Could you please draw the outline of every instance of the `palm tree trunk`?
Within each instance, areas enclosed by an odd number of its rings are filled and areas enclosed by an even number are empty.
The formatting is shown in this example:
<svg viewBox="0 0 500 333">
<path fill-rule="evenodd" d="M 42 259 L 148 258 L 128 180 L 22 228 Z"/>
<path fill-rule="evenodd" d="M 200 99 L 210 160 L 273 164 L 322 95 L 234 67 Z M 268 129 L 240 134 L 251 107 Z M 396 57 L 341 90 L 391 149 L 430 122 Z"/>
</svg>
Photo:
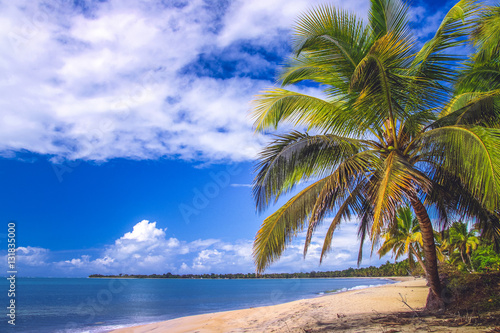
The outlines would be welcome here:
<svg viewBox="0 0 500 333">
<path fill-rule="evenodd" d="M 468 253 L 466 253 L 469 260 L 470 265 L 472 273 L 473 272 L 475 272 L 475 270 L 473 266 L 472 260 L 471 259 L 471 255 Z"/>
<path fill-rule="evenodd" d="M 437 257 L 434 239 L 434 233 L 431 221 L 424 206 L 415 194 L 410 200 L 413 208 L 418 219 L 422 235 L 423 245 L 423 250 L 426 261 L 426 268 L 427 278 L 431 291 L 428 297 L 426 307 L 429 309 L 434 309 L 441 308 L 444 304 L 441 293 L 441 284 L 440 282 L 437 264 Z"/>
<path fill-rule="evenodd" d="M 420 255 L 412 245 L 410 245 L 411 250 L 417 259 L 417 260 L 421 266 L 425 275 L 426 277 L 427 275 L 427 271 L 425 265 L 420 256 Z"/>
<path fill-rule="evenodd" d="M 463 250 L 462 252 L 459 248 L 459 250 L 461 257 L 462 260 L 468 272 L 468 267 L 466 266 L 468 266 L 467 262 L 466 262 L 464 257 L 463 254 Z"/>
</svg>

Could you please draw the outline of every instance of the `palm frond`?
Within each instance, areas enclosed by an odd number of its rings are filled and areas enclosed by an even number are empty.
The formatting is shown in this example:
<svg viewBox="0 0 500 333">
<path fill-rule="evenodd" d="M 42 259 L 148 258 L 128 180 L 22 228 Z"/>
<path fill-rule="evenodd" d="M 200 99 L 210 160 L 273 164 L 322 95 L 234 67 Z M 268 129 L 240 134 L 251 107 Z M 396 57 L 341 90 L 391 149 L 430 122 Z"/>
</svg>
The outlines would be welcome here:
<svg viewBox="0 0 500 333">
<path fill-rule="evenodd" d="M 486 239 L 492 242 L 497 253 L 500 253 L 500 211 L 494 212 L 484 210 L 480 212 L 482 213 L 477 219 L 476 227 L 480 231 L 482 239 Z"/>
<path fill-rule="evenodd" d="M 500 39 L 500 6 L 489 6 L 484 10 L 482 11 L 476 22 L 476 27 L 472 34 L 475 46 L 479 49 L 474 59 L 480 63 L 489 61 L 492 59 L 496 59 L 500 54 L 500 46 L 498 42 Z"/>
<path fill-rule="evenodd" d="M 383 225 L 391 221 L 395 216 L 398 207 L 402 205 L 409 196 L 416 186 L 425 192 L 429 190 L 430 182 L 425 175 L 415 168 L 404 158 L 400 156 L 397 152 L 393 151 L 386 158 L 383 167 L 375 172 L 376 179 L 370 192 L 369 197 L 373 203 L 374 207 L 374 215 L 372 229 L 372 242 L 376 236 L 379 235 Z"/>
<path fill-rule="evenodd" d="M 419 101 L 426 107 L 431 108 L 439 106 L 445 103 L 449 97 L 452 89 L 445 83 L 452 83 L 456 80 L 457 67 L 464 58 L 458 55 L 454 48 L 461 45 L 467 41 L 467 36 L 474 24 L 472 18 L 477 11 L 478 6 L 474 0 L 462 0 L 452 7 L 443 20 L 439 28 L 432 39 L 425 43 L 418 53 L 415 56 L 411 68 L 411 75 L 417 78 L 408 90 L 409 98 Z"/>
<path fill-rule="evenodd" d="M 273 214 L 264 220 L 256 236 L 253 247 L 253 254 L 258 273 L 263 271 L 273 262 L 280 257 L 285 248 L 297 233 L 301 231 L 310 214 L 313 206 L 317 199 L 317 196 L 327 179 L 322 179 L 309 186 L 293 197 Z"/>
<path fill-rule="evenodd" d="M 449 68 L 462 59 L 455 54 L 457 53 L 449 54 L 444 53 L 444 51 L 460 45 L 466 41 L 466 38 L 474 24 L 471 18 L 477 13 L 478 6 L 475 0 L 462 0 L 453 6 L 444 18 L 434 37 L 424 45 L 415 57 L 412 66 L 417 73 L 416 75 L 438 81 L 450 82 L 454 80 L 454 71 Z"/>
<path fill-rule="evenodd" d="M 365 199 L 362 210 L 360 223 L 358 229 L 358 238 L 360 242 L 359 246 L 357 262 L 358 267 L 361 263 L 363 254 L 363 248 L 366 238 L 369 234 L 369 230 L 371 229 L 371 225 L 373 222 L 373 209 L 372 205 L 369 201 Z M 324 248 L 323 253 L 329 250 L 329 248 Z"/>
<path fill-rule="evenodd" d="M 467 61 L 460 72 L 455 87 L 456 94 L 461 94 L 465 92 L 486 92 L 500 89 L 500 62 L 497 58 L 495 61 L 489 61 L 485 63 L 471 61 Z"/>
<path fill-rule="evenodd" d="M 500 89 L 486 92 L 465 92 L 454 97 L 443 109 L 438 120 L 431 124 L 431 128 L 435 128 L 452 125 L 470 125 L 497 126 L 500 122 Z"/>
<path fill-rule="evenodd" d="M 293 41 L 295 54 L 298 56 L 305 52 L 314 54 L 315 58 L 321 61 L 327 59 L 331 60 L 335 59 L 335 66 L 337 69 L 352 70 L 369 46 L 370 39 L 368 30 L 364 26 L 363 21 L 354 15 L 342 10 L 339 10 L 333 7 L 324 5 L 326 6 L 319 6 L 305 13 L 298 18 L 294 31 Z"/>
<path fill-rule="evenodd" d="M 279 136 L 261 151 L 256 169 L 258 173 L 254 180 L 253 193 L 259 211 L 267 207 L 273 197 L 276 201 L 283 194 L 294 188 L 301 180 L 308 179 L 313 176 L 320 177 L 330 173 L 338 164 L 367 147 L 367 142 L 333 135 L 310 135 L 295 131 Z"/>
<path fill-rule="evenodd" d="M 255 106 L 252 115 L 256 131 L 262 132 L 270 128 L 276 129 L 280 123 L 287 122 L 295 126 L 306 126 L 310 128 L 321 129 L 328 129 L 333 133 L 338 134 L 347 133 L 356 128 L 357 123 L 350 117 L 350 113 L 345 107 L 344 103 L 339 101 L 335 102 L 329 102 L 319 98 L 279 88 L 276 88 L 259 94 L 254 101 Z"/>
<path fill-rule="evenodd" d="M 374 44 L 366 56 L 360 61 L 353 74 L 351 80 L 351 90 L 359 92 L 354 104 L 355 109 L 363 110 L 352 115 L 359 117 L 356 123 L 363 124 L 364 122 L 372 124 L 373 128 L 380 128 L 385 121 L 389 118 L 393 132 L 394 141 L 396 138 L 396 119 L 404 119 L 408 116 L 405 111 L 405 104 L 414 102 L 407 98 L 408 94 L 405 88 L 414 81 L 414 78 L 407 76 L 405 71 L 400 70 L 409 66 L 412 46 L 412 41 L 401 39 L 395 35 L 390 33 L 380 38 Z"/>
<path fill-rule="evenodd" d="M 348 219 L 351 215 L 351 211 L 357 213 L 361 213 L 364 194 L 365 189 L 367 185 L 367 179 L 366 175 L 372 167 L 380 163 L 380 159 L 376 151 L 364 151 L 350 157 L 340 164 L 337 168 L 327 179 L 327 181 L 319 195 L 318 200 L 314 206 L 312 212 L 305 243 L 304 254 L 306 253 L 313 233 L 318 225 L 325 217 L 329 213 L 338 207 L 337 214 L 332 223 L 337 224 L 343 219 Z"/>
<path fill-rule="evenodd" d="M 433 184 L 432 189 L 425 198 L 425 203 L 429 208 L 435 206 L 437 216 L 436 221 L 440 226 L 443 233 L 449 226 L 451 217 L 456 216 L 460 216 L 466 219 L 475 219 L 479 221 L 484 221 L 488 220 L 489 211 L 483 206 L 478 198 L 476 198 L 462 182 L 458 176 L 441 165 L 431 162 L 427 162 L 427 173 Z"/>
<path fill-rule="evenodd" d="M 349 86 L 345 77 L 334 68 L 333 69 L 332 62 L 328 59 L 322 59 L 318 60 L 315 55 L 301 55 L 303 56 L 291 58 L 282 70 L 280 75 L 279 80 L 283 86 L 294 84 L 304 81 L 313 81 L 328 87 L 325 91 L 329 95 L 333 94 L 338 96 L 346 93 Z"/>
<path fill-rule="evenodd" d="M 390 33 L 401 35 L 407 33 L 407 18 L 408 6 L 403 2 L 399 0 L 371 0 L 371 6 L 369 12 L 369 17 L 370 25 L 374 37 L 379 38 L 384 35 Z"/>
<path fill-rule="evenodd" d="M 492 128 L 459 126 L 448 126 L 429 131 L 423 134 L 420 140 L 421 144 L 421 161 L 429 163 L 430 167 L 438 166 L 457 178 L 465 189 L 480 201 L 485 208 L 495 212 L 500 206 L 500 200 L 498 194 L 500 190 L 500 130 Z"/>
<path fill-rule="evenodd" d="M 365 184 L 358 184 L 358 186 L 344 202 L 339 208 L 328 229 L 323 242 L 322 250 L 320 256 L 320 264 L 321 264 L 325 256 L 331 249 L 334 232 L 342 220 L 349 219 L 352 214 L 355 213 L 359 216 L 362 216 L 359 235 L 361 239 L 360 242 L 360 246 L 358 256 L 358 266 L 361 261 L 362 255 L 362 248 L 368 226 L 372 220 L 372 215 L 371 206 L 361 193 Z"/>
</svg>

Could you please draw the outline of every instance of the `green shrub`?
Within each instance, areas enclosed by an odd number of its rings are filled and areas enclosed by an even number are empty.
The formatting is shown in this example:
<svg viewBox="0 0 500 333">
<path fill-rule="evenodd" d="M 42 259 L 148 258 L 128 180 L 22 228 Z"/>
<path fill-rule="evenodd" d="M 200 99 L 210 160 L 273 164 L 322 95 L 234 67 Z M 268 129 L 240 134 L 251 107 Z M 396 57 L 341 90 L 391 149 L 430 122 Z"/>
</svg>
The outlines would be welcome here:
<svg viewBox="0 0 500 333">
<path fill-rule="evenodd" d="M 500 255 L 493 250 L 493 245 L 480 245 L 472 254 L 471 259 L 472 265 L 474 269 L 479 272 L 491 272 L 500 271 Z"/>
</svg>

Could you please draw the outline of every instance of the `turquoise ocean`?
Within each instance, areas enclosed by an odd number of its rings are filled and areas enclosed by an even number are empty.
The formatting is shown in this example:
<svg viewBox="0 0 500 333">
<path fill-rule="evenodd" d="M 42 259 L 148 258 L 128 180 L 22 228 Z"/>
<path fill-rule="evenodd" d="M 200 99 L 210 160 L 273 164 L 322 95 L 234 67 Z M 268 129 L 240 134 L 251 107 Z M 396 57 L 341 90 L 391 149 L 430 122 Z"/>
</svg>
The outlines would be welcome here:
<svg viewBox="0 0 500 333">
<path fill-rule="evenodd" d="M 278 304 L 301 299 L 317 297 L 330 292 L 337 292 L 391 283 L 392 281 L 384 279 L 343 278 L 325 279 L 234 279 L 230 280 L 218 279 L 107 279 L 73 278 L 18 278 L 16 282 L 15 308 L 15 326 L 8 324 L 8 281 L 2 277 L 0 284 L 3 314 L 0 324 L 0 332 L 34 333 L 57 332 L 104 332 L 117 328 L 167 320 L 184 316 Z"/>
</svg>

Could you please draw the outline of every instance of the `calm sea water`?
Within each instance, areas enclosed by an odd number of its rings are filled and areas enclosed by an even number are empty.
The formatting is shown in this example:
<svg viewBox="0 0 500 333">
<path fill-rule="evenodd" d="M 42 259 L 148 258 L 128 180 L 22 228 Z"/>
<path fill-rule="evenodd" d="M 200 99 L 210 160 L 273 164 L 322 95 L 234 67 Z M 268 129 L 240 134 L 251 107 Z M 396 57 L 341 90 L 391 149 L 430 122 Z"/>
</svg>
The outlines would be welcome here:
<svg viewBox="0 0 500 333">
<path fill-rule="evenodd" d="M 16 327 L 7 324 L 8 286 L 6 279 L 2 278 L 0 284 L 0 293 L 2 297 L 0 332 L 35 332 L 39 333 L 52 332 L 104 332 L 116 328 L 166 320 L 183 316 L 277 304 L 300 299 L 316 297 L 328 292 L 340 291 L 390 283 L 392 281 L 381 279 L 265 279 L 261 280 L 243 279 L 239 280 L 129 279 L 45 278 L 18 278 L 16 289 Z"/>
</svg>

